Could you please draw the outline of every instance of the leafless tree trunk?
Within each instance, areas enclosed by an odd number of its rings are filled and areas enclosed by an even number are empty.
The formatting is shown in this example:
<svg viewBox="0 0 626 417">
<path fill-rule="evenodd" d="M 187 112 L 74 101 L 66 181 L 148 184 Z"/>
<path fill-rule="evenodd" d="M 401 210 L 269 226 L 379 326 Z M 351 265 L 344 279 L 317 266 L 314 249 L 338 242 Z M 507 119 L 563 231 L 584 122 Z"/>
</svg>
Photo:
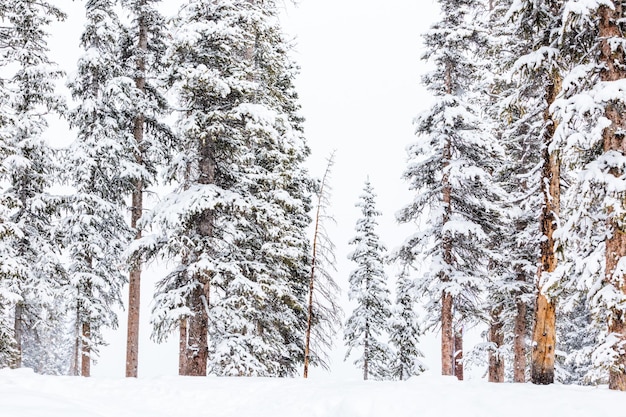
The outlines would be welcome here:
<svg viewBox="0 0 626 417">
<path fill-rule="evenodd" d="M 552 75 L 546 91 L 546 109 L 543 114 L 546 125 L 544 136 L 543 164 L 541 189 L 544 195 L 544 203 L 541 220 L 541 261 L 537 276 L 540 283 L 543 273 L 553 273 L 557 268 L 556 243 L 554 238 L 560 209 L 560 163 L 558 150 L 551 148 L 557 124 L 553 119 L 549 108 L 555 100 L 561 89 L 561 79 L 559 75 Z M 535 323 L 533 333 L 533 345 L 531 371 L 531 381 L 536 384 L 550 384 L 554 382 L 554 372 L 556 337 L 556 300 L 543 293 L 544 288 L 539 288 L 535 314 Z"/>
<path fill-rule="evenodd" d="M 314 230 L 312 248 L 311 271 L 309 278 L 309 291 L 307 311 L 307 323 L 305 335 L 304 367 L 303 372 L 303 377 L 308 379 L 308 372 L 310 361 L 311 335 L 313 323 L 314 305 L 314 295 L 316 280 L 316 270 L 318 262 L 317 256 L 321 230 L 321 220 L 323 201 L 332 166 L 334 162 L 334 155 L 331 155 L 328 161 L 326 169 L 321 182 L 320 188 L 317 193 L 317 202 L 316 213 L 314 221 Z"/>
<path fill-rule="evenodd" d="M 623 42 L 624 37 L 619 25 L 624 18 L 623 11 L 623 2 L 612 0 L 613 8 L 606 6 L 600 6 L 598 10 L 599 17 L 600 61 L 603 66 L 600 76 L 602 81 L 607 82 L 620 80 L 626 78 L 626 66 L 625 52 L 621 43 L 617 45 L 616 40 Z M 606 265 L 605 280 L 607 284 L 612 285 L 626 295 L 626 286 L 624 274 L 615 276 L 616 266 L 622 257 L 626 256 L 626 235 L 623 225 L 623 220 L 616 217 L 609 212 L 608 224 L 610 232 L 610 237 L 606 239 L 606 248 L 605 259 Z M 603 131 L 603 152 L 616 151 L 623 155 L 626 154 L 626 141 L 623 133 L 626 128 L 626 106 L 621 102 L 616 101 L 606 105 L 605 115 L 612 124 Z M 609 378 L 609 389 L 626 391 L 626 356 L 623 352 L 619 352 L 616 361 L 610 369 Z M 623 310 L 619 308 L 614 308 L 608 321 L 608 332 L 619 336 L 621 344 L 626 341 L 626 323 Z M 612 167 L 611 174 L 618 177 L 624 174 L 617 169 Z M 625 195 L 620 195 L 620 201 L 624 204 Z"/>
<path fill-rule="evenodd" d="M 137 377 L 138 373 L 139 320 L 140 316 L 140 298 L 141 264 L 132 265 L 129 276 L 129 296 L 126 365 L 126 377 Z M 137 68 L 135 82 L 136 88 L 144 95 L 146 90 L 146 82 L 145 75 L 146 67 L 144 55 L 148 46 L 147 25 L 141 7 L 146 5 L 144 1 L 139 5 L 138 26 L 138 49 L 139 53 L 136 63 Z M 143 190 L 144 186 L 142 180 L 137 180 L 134 185 L 134 189 L 132 194 L 131 223 L 132 229 L 137 231 L 134 239 L 141 239 L 141 232 L 137 228 L 143 209 Z M 139 114 L 135 117 L 133 133 L 138 150 L 135 155 L 136 161 L 139 165 L 143 164 L 143 157 L 141 153 L 142 143 L 144 139 L 145 119 L 144 114 Z"/>
</svg>

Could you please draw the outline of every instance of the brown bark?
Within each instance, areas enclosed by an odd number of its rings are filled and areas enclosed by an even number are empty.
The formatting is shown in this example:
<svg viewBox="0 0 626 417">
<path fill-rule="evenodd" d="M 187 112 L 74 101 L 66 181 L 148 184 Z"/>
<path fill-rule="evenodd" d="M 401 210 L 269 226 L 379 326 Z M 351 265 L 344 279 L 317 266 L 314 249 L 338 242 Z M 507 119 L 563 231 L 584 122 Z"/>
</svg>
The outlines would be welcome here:
<svg viewBox="0 0 626 417">
<path fill-rule="evenodd" d="M 187 329 L 187 342 L 185 348 L 184 369 L 182 375 L 195 376 L 206 376 L 207 372 L 208 352 L 208 317 L 207 310 L 209 299 L 209 283 L 205 282 L 193 289 L 190 299 L 190 307 L 193 313 L 187 320 L 188 324 Z M 199 282 L 206 281 L 200 277 L 197 278 Z"/>
<path fill-rule="evenodd" d="M 90 377 L 91 361 L 90 356 L 91 350 L 89 345 L 91 338 L 91 328 L 89 322 L 82 322 L 82 337 L 81 360 L 81 376 L 86 377 Z"/>
<path fill-rule="evenodd" d="M 129 299 L 128 318 L 126 364 L 126 377 L 137 377 L 138 373 L 139 322 L 140 316 L 140 296 L 141 266 L 138 262 L 136 265 L 132 265 L 129 276 Z M 146 89 L 145 71 L 146 67 L 143 55 L 147 50 L 148 43 L 147 28 L 144 15 L 140 14 L 138 18 L 138 44 L 139 56 L 137 60 L 137 76 L 135 80 L 136 87 L 143 95 Z M 134 185 L 134 190 L 132 194 L 131 221 L 131 228 L 137 231 L 134 239 L 141 239 L 141 233 L 137 228 L 138 222 L 142 215 L 143 205 L 143 190 L 144 186 L 142 180 L 137 180 Z M 144 138 L 145 118 L 143 114 L 138 114 L 135 118 L 133 132 L 138 150 L 135 156 L 136 161 L 139 165 L 143 164 L 143 157 L 140 150 Z M 141 6 L 146 4 L 142 2 Z"/>
<path fill-rule="evenodd" d="M 454 331 L 454 374 L 460 382 L 464 379 L 463 354 L 463 329 L 461 328 Z"/>
<path fill-rule="evenodd" d="M 497 383 L 504 382 L 505 371 L 504 364 L 504 358 L 502 358 L 498 351 L 489 351 L 489 359 L 488 378 L 489 382 L 493 382 Z M 489 341 L 495 345 L 495 348 L 499 350 L 504 344 L 503 324 L 500 315 L 500 308 L 492 313 L 492 320 L 489 331 Z"/>
<path fill-rule="evenodd" d="M 558 150 L 551 149 L 557 124 L 553 119 L 549 108 L 555 100 L 561 89 L 561 79 L 559 75 L 553 73 L 546 89 L 546 109 L 543 114 L 546 125 L 544 136 L 543 166 L 542 170 L 541 187 L 544 196 L 544 201 L 540 226 L 542 235 L 540 268 L 538 270 L 538 281 L 541 282 L 543 274 L 555 272 L 557 266 L 556 245 L 554 234 L 557 228 L 557 222 L 560 210 L 560 163 Z M 536 384 L 549 384 L 554 382 L 554 370 L 556 331 L 556 318 L 555 299 L 548 299 L 543 287 L 539 289 L 533 334 L 533 345 L 531 371 L 531 381 Z"/>
<path fill-rule="evenodd" d="M 526 382 L 526 341 L 525 343 L 527 327 L 526 320 L 527 305 L 521 300 L 517 300 L 517 311 L 514 326 L 514 334 L 513 349 L 514 353 L 513 366 L 513 381 L 519 383 Z"/>
<path fill-rule="evenodd" d="M 453 299 L 451 295 L 446 292 L 444 292 L 442 296 L 442 333 L 441 344 L 442 366 L 442 375 L 454 375 L 454 364 L 453 360 L 454 354 L 454 343 L 452 317 L 452 305 Z"/>
<path fill-rule="evenodd" d="M 599 17 L 600 61 L 604 67 L 600 74 L 601 80 L 606 82 L 620 80 L 626 78 L 626 62 L 624 50 L 620 45 L 616 45 L 616 50 L 611 47 L 611 39 L 617 39 L 622 42 L 624 37 L 617 21 L 624 19 L 622 2 L 613 1 L 613 9 L 606 6 L 601 6 L 598 11 Z M 620 292 L 626 296 L 626 284 L 624 275 L 615 276 L 615 269 L 620 259 L 626 255 L 626 236 L 623 224 L 623 220 L 611 214 L 613 210 L 609 210 L 608 227 L 611 235 L 606 241 L 605 257 L 606 267 L 605 283 L 613 286 Z M 626 127 L 625 104 L 618 102 L 607 103 L 605 110 L 605 116 L 611 121 L 611 125 L 603 131 L 603 152 L 615 151 L 626 155 L 626 143 L 623 132 Z M 609 389 L 626 391 L 626 356 L 620 352 L 609 373 Z M 623 310 L 615 307 L 611 312 L 611 316 L 608 322 L 608 329 L 610 333 L 618 335 L 621 343 L 626 342 L 626 324 Z M 618 177 L 624 174 L 613 167 L 610 173 Z M 624 205 L 624 194 L 620 199 Z"/>
</svg>

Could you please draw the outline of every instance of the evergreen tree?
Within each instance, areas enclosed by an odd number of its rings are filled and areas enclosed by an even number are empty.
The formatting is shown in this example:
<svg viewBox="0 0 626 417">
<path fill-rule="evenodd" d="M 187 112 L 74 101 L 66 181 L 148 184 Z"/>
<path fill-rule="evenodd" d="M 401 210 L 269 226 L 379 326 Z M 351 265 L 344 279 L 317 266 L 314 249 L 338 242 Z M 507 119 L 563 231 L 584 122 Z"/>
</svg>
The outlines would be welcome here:
<svg viewBox="0 0 626 417">
<path fill-rule="evenodd" d="M 357 222 L 356 229 L 357 235 L 349 242 L 356 247 L 347 257 L 357 264 L 357 269 L 351 272 L 349 279 L 350 286 L 349 295 L 350 300 L 356 301 L 357 305 L 345 324 L 344 339 L 348 348 L 346 359 L 350 354 L 353 348 L 362 348 L 362 353 L 354 363 L 363 369 L 363 376 L 365 381 L 372 375 L 375 379 L 387 379 L 389 375 L 390 350 L 383 339 L 386 335 L 387 323 L 391 316 L 391 309 L 384 268 L 384 254 L 386 250 L 375 231 L 377 224 L 376 218 L 382 214 L 375 207 L 375 192 L 367 179 L 360 201 L 355 205 L 361 209 L 362 216 Z"/>
<path fill-rule="evenodd" d="M 404 177 L 417 194 L 410 204 L 400 211 L 397 218 L 402 223 L 426 221 L 426 227 L 409 237 L 393 257 L 409 264 L 419 257 L 426 258 L 431 263 L 430 271 L 417 281 L 417 292 L 428 299 L 426 307 L 429 312 L 441 311 L 431 315 L 430 329 L 440 323 L 442 332 L 442 374 L 462 376 L 457 355 L 462 352 L 462 329 L 464 324 L 480 319 L 481 309 L 478 302 L 485 286 L 486 267 L 493 255 L 489 245 L 489 237 L 495 230 L 497 207 L 494 203 L 499 196 L 491 177 L 502 151 L 490 136 L 487 127 L 481 125 L 480 108 L 474 104 L 471 95 L 476 73 L 470 54 L 476 51 L 475 41 L 482 29 L 472 24 L 471 10 L 479 6 L 479 1 L 441 1 L 442 18 L 424 37 L 427 49 L 425 57 L 435 64 L 436 69 L 424 77 L 424 83 L 435 96 L 435 104 L 416 119 L 417 131 L 421 137 L 408 149 L 410 161 Z"/>
<path fill-rule="evenodd" d="M 159 166 L 163 165 L 172 136 L 169 126 L 162 121 L 167 115 L 167 101 L 162 92 L 163 86 L 158 84 L 165 66 L 163 59 L 169 37 L 164 20 L 155 7 L 157 0 L 123 0 L 122 4 L 132 17 L 131 23 L 122 30 L 119 53 L 122 59 L 123 73 L 134 80 L 134 89 L 130 90 L 130 101 L 124 114 L 128 129 L 132 132 L 134 140 L 133 155 L 135 159 L 135 172 L 132 176 L 131 217 L 130 226 L 138 240 L 141 236 L 141 231 L 137 228 L 144 209 L 143 199 L 145 190 L 155 183 L 155 177 Z M 138 360 L 141 263 L 136 260 L 130 265 L 129 284 L 126 376 L 137 378 Z"/>
<path fill-rule="evenodd" d="M 53 219 L 58 210 L 59 199 L 47 192 L 59 171 L 52 150 L 43 138 L 47 125 L 45 114 L 64 112 L 64 101 L 54 93 L 55 81 L 63 75 L 48 58 L 46 27 L 54 20 L 64 19 L 63 12 L 50 3 L 25 0 L 11 0 L 3 3 L 2 14 L 4 20 L 0 38 L 2 45 L 0 67 L 6 74 L 0 93 L 8 99 L 2 102 L 0 114 L 0 175 L 3 185 L 0 195 L 0 288 L 2 313 L 11 312 L 1 320 L 2 362 L 21 367 L 28 350 L 25 346 L 52 322 L 44 320 L 51 317 L 55 299 L 60 296 L 65 274 L 59 258 L 58 236 Z M 9 320 L 13 321 L 12 332 L 6 326 Z"/>
<path fill-rule="evenodd" d="M 406 380 L 413 376 L 421 374 L 427 369 L 420 359 L 424 356 L 419 347 L 419 338 L 422 334 L 419 317 L 415 311 L 415 289 L 414 280 L 410 279 L 407 271 L 403 268 L 397 279 L 396 286 L 396 300 L 389 323 L 389 328 L 390 344 L 394 349 L 390 369 L 390 374 L 392 378 L 400 380 Z"/>
<path fill-rule="evenodd" d="M 133 156 L 134 147 L 132 134 L 124 123 L 125 102 L 129 101 L 130 83 L 124 78 L 118 57 L 117 47 L 120 35 L 120 23 L 115 13 L 113 0 L 90 0 L 85 3 L 87 20 L 80 44 L 86 52 L 79 60 L 77 73 L 69 83 L 73 97 L 80 104 L 70 112 L 69 119 L 78 134 L 65 153 L 66 176 L 74 191 L 67 199 L 68 215 L 63 219 L 65 244 L 70 260 L 68 269 L 75 314 L 76 338 L 73 370 L 89 377 L 91 358 L 97 355 L 98 347 L 103 344 L 102 328 L 117 326 L 117 317 L 113 309 L 121 305 L 121 289 L 126 280 L 121 270 L 122 254 L 130 240 L 131 232 L 124 219 L 125 197 L 132 188 L 132 180 L 137 169 Z"/>
<path fill-rule="evenodd" d="M 240 0 L 224 2 L 192 1 L 182 8 L 174 24 L 174 42 L 169 49 L 170 77 L 181 110 L 178 125 L 179 145 L 168 171 L 168 179 L 177 183 L 179 188 L 164 198 L 141 223 L 160 225 L 162 234 L 158 236 L 144 236 L 137 246 L 138 252 L 148 257 L 160 256 L 179 261 L 178 266 L 159 283 L 153 314 L 156 338 L 161 339 L 178 326 L 181 332 L 180 373 L 203 376 L 208 371 L 220 375 L 294 375 L 296 364 L 302 361 L 305 276 L 309 250 L 304 231 L 309 222 L 307 189 L 310 181 L 301 164 L 308 152 L 303 139 L 293 85 L 293 67 L 286 57 L 287 48 L 276 20 L 276 5 L 272 2 L 252 2 Z"/>
</svg>

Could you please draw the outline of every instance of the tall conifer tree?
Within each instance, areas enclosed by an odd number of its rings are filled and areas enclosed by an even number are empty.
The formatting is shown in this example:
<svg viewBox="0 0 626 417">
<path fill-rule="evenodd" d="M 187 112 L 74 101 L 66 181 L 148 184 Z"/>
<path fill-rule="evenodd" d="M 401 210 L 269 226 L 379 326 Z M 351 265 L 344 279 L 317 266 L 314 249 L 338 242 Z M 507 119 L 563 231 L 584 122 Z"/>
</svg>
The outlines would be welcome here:
<svg viewBox="0 0 626 417">
<path fill-rule="evenodd" d="M 435 64 L 436 69 L 424 77 L 424 83 L 435 96 L 435 104 L 416 119 L 417 131 L 420 137 L 409 149 L 410 163 L 403 176 L 417 194 L 413 201 L 399 212 L 398 219 L 401 223 L 418 222 L 427 213 L 425 228 L 409 237 L 394 256 L 403 262 L 412 262 L 419 257 L 428 258 L 431 264 L 430 271 L 416 283 L 418 292 L 427 298 L 427 308 L 431 311 L 440 311 L 429 324 L 430 328 L 441 326 L 442 374 L 462 377 L 458 357 L 462 352 L 461 340 L 464 323 L 477 320 L 480 314 L 479 298 L 485 285 L 486 273 L 485 265 L 492 255 L 488 243 L 494 225 L 497 193 L 491 175 L 501 151 L 489 135 L 485 126 L 481 126 L 478 107 L 472 104 L 471 93 L 475 77 L 475 66 L 469 55 L 477 50 L 474 42 L 481 31 L 472 23 L 471 11 L 479 6 L 479 1 L 439 1 L 443 17 L 424 37 L 427 49 L 425 57 Z"/>
</svg>

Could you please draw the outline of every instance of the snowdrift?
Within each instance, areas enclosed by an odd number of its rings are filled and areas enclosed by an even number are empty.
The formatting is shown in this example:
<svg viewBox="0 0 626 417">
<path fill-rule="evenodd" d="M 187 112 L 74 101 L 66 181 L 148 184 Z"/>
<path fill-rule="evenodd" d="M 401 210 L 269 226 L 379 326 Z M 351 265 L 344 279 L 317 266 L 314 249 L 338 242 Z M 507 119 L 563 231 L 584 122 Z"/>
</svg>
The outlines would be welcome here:
<svg viewBox="0 0 626 417">
<path fill-rule="evenodd" d="M 5 417 L 305 417 L 520 417 L 536 416 L 567 417 L 626 417 L 626 393 L 610 391 L 604 387 L 586 387 L 557 385 L 537 386 L 530 384 L 492 384 L 482 381 L 457 382 L 453 377 L 440 377 L 428 373 L 405 382 L 384 382 L 324 379 L 305 380 L 301 379 L 164 377 L 145 379 L 120 379 L 40 376 L 29 370 L 0 370 L 0 416 Z"/>
</svg>

